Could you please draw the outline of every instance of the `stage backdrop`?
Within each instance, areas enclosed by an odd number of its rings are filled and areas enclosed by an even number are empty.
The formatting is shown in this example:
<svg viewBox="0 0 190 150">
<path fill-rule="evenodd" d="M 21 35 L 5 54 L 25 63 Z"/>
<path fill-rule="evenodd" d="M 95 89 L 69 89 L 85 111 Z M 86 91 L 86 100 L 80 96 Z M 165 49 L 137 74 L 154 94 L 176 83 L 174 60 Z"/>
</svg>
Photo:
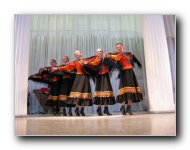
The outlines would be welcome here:
<svg viewBox="0 0 190 150">
<path fill-rule="evenodd" d="M 138 59 L 142 63 L 142 68 L 140 69 L 136 66 L 134 69 L 143 95 L 144 101 L 132 105 L 132 111 L 150 111 L 150 101 L 155 101 L 148 96 L 150 92 L 156 92 L 155 89 L 148 89 L 147 84 L 147 64 L 145 59 L 144 42 L 144 38 L 148 39 L 148 33 L 143 32 L 145 27 L 145 22 L 150 23 L 144 18 L 150 16 L 154 19 L 159 16 L 164 23 L 163 15 L 154 16 L 148 15 L 15 15 L 15 32 L 18 33 L 17 29 L 23 34 L 22 38 L 15 35 L 15 40 L 20 42 L 15 44 L 15 52 L 22 55 L 16 55 L 16 59 L 21 58 L 23 53 L 29 53 L 24 62 L 25 68 L 21 67 L 22 62 L 15 62 L 15 71 L 18 65 L 21 70 L 21 72 L 15 72 L 15 78 L 19 78 L 22 72 L 24 77 L 19 79 L 19 82 L 27 83 L 22 86 L 23 92 L 15 97 L 16 104 L 15 115 L 21 115 L 43 112 L 44 110 L 40 105 L 38 100 L 33 92 L 34 89 L 39 89 L 48 85 L 26 80 L 27 77 L 38 72 L 40 67 L 48 66 L 51 59 L 55 59 L 58 63 L 58 65 L 61 64 L 61 60 L 62 56 L 67 55 L 70 59 L 70 61 L 74 60 L 74 51 L 79 50 L 83 53 L 83 58 L 95 55 L 98 48 L 102 49 L 106 52 L 112 52 L 116 50 L 115 45 L 119 42 L 123 43 L 126 51 L 133 52 Z M 119 80 L 117 77 L 119 71 L 114 71 L 110 78 L 115 96 L 117 95 Z M 29 101 L 29 105 L 27 110 L 19 111 L 17 106 L 19 106 L 25 102 L 27 108 L 27 89 L 30 94 Z M 92 113 L 96 112 L 97 105 L 92 107 L 85 107 L 85 113 Z M 109 106 L 110 112 L 119 112 L 120 104 L 116 104 L 113 106 Z M 161 111 L 174 110 L 174 97 L 170 96 L 168 102 L 172 103 L 172 109 L 159 109 Z M 20 50 L 16 47 L 25 43 L 29 47 L 24 49 L 23 45 Z M 17 87 L 18 83 L 15 83 L 15 92 L 21 92 L 20 87 Z M 166 51 L 166 59 L 169 60 L 168 49 L 163 49 Z M 171 78 L 170 63 L 169 66 L 169 74 L 167 78 Z M 94 88 L 94 83 L 91 81 L 92 95 Z M 161 30 L 165 32 L 164 24 L 158 24 L 162 26 Z M 22 23 L 28 24 L 28 27 L 23 28 Z M 152 49 L 152 54 L 157 54 L 153 52 L 160 49 Z M 157 36 L 154 31 L 152 34 L 153 38 Z M 25 35 L 30 31 L 29 37 Z M 158 89 L 162 92 L 162 86 Z M 157 24 L 151 24 L 151 26 L 155 26 Z M 50 109 L 48 113 L 52 113 Z M 160 102 L 160 99 L 155 100 Z M 156 73 L 159 70 L 155 70 Z"/>
</svg>

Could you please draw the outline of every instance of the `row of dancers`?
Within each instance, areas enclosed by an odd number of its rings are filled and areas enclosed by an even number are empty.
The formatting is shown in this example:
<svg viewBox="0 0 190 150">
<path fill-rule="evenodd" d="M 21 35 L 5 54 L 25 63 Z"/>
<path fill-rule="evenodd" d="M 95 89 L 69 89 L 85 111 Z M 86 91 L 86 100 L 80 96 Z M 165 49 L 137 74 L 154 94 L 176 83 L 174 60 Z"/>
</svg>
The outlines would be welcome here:
<svg viewBox="0 0 190 150">
<path fill-rule="evenodd" d="M 87 58 L 82 58 L 82 53 L 78 50 L 74 51 L 75 60 L 69 63 L 69 59 L 66 55 L 62 58 L 63 64 L 58 66 L 55 60 L 51 60 L 51 67 L 41 68 L 38 74 L 34 75 L 33 74 L 31 79 L 38 82 L 39 81 L 45 82 L 51 85 L 50 92 L 47 101 L 46 106 L 52 106 L 53 108 L 54 115 L 60 115 L 60 107 L 63 107 L 63 116 L 67 116 L 65 107 L 69 107 L 68 115 L 72 117 L 72 108 L 75 107 L 75 116 L 83 116 L 87 115 L 84 112 L 85 106 L 93 106 L 93 104 L 98 106 L 97 110 L 97 114 L 100 116 L 104 115 L 102 114 L 113 115 L 109 112 L 108 107 L 109 105 L 113 105 L 117 103 L 121 103 L 120 111 L 122 115 L 127 115 L 125 114 L 133 115 L 131 109 L 131 105 L 140 101 L 143 100 L 141 91 L 137 81 L 136 76 L 133 70 L 134 64 L 135 62 L 141 68 L 141 64 L 132 52 L 124 52 L 124 47 L 122 43 L 116 43 L 117 52 L 110 53 L 105 52 L 101 49 L 97 49 L 97 55 Z M 114 69 L 118 69 L 120 73 L 119 76 L 120 79 L 118 93 L 115 99 L 109 76 Z M 95 81 L 95 89 L 94 94 L 92 97 L 90 83 L 90 77 Z M 103 114 L 101 108 L 102 104 L 104 107 Z"/>
</svg>

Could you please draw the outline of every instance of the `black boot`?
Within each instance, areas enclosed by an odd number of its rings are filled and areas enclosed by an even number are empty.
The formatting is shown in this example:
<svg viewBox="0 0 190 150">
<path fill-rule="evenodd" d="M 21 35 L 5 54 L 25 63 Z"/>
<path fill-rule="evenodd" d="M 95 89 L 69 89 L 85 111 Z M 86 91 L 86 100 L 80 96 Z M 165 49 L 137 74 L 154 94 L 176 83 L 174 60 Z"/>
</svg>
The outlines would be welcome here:
<svg viewBox="0 0 190 150">
<path fill-rule="evenodd" d="M 58 106 L 56 109 L 56 115 L 60 115 L 60 108 Z"/>
<path fill-rule="evenodd" d="M 76 106 L 75 112 L 76 116 L 80 116 L 79 112 L 79 108 L 77 107 Z"/>
<path fill-rule="evenodd" d="M 103 116 L 101 111 L 101 107 L 98 107 L 97 110 L 97 112 L 99 116 Z"/>
<path fill-rule="evenodd" d="M 133 115 L 133 113 L 131 111 L 131 107 L 132 106 L 128 105 L 127 104 L 126 113 L 129 113 L 129 115 Z"/>
<path fill-rule="evenodd" d="M 64 106 L 63 109 L 63 116 L 67 116 L 66 111 Z"/>
<path fill-rule="evenodd" d="M 80 114 L 83 116 L 87 116 L 84 114 L 84 108 L 81 108 Z"/>
<path fill-rule="evenodd" d="M 122 114 L 122 115 L 126 115 L 125 109 L 125 105 L 122 105 L 120 109 L 120 110 Z"/>
<path fill-rule="evenodd" d="M 72 109 L 73 108 L 69 107 L 69 111 L 68 112 L 69 116 L 73 116 L 72 113 Z"/>
<path fill-rule="evenodd" d="M 56 115 L 56 107 L 53 107 L 53 114 Z"/>
<path fill-rule="evenodd" d="M 109 107 L 105 107 L 104 112 L 104 114 L 111 115 L 113 115 L 109 113 L 108 108 Z"/>
</svg>

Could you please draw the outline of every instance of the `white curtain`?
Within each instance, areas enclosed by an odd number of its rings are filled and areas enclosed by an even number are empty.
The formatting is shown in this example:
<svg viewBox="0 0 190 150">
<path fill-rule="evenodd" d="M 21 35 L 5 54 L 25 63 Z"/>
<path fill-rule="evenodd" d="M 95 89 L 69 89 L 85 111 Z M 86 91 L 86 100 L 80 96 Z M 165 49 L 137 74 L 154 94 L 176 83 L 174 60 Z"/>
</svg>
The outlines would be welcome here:
<svg viewBox="0 0 190 150">
<path fill-rule="evenodd" d="M 171 71 L 173 87 L 174 98 L 174 102 L 175 102 L 176 94 L 176 26 L 175 21 L 176 23 L 175 16 L 176 15 L 165 15 L 163 16 L 165 28 L 167 41 L 169 55 L 170 61 Z"/>
<path fill-rule="evenodd" d="M 159 111 L 157 112 L 164 111 L 175 111 L 174 94 L 173 95 L 172 77 L 171 68 L 168 49 L 166 34 L 164 23 L 163 15 L 144 15 L 143 18 L 143 30 L 145 57 L 146 67 L 146 71 L 148 90 L 148 107 L 149 111 Z"/>
<path fill-rule="evenodd" d="M 144 59 L 143 41 L 142 32 L 142 15 L 32 15 L 31 18 L 30 38 L 29 71 L 29 75 L 34 74 L 38 72 L 39 68 L 50 65 L 49 64 L 50 59 L 55 59 L 60 65 L 62 56 L 67 55 L 71 61 L 75 59 L 73 54 L 75 50 L 79 50 L 83 53 L 83 58 L 88 57 L 95 55 L 98 48 L 102 48 L 104 51 L 111 52 L 116 50 L 115 45 L 119 42 L 123 43 L 125 47 L 125 51 L 129 51 L 133 52 L 142 64 L 142 69 L 134 68 L 140 86 L 144 97 L 144 100 L 140 103 L 135 103 L 132 107 L 132 109 L 138 111 L 142 111 L 146 110 L 147 100 L 145 68 Z M 39 89 L 47 85 L 36 83 L 32 81 L 29 81 L 30 102 L 30 106 L 28 108 L 28 113 L 38 113 L 43 111 L 39 104 L 38 100 L 36 99 L 34 94 L 32 94 L 33 89 Z M 111 82 L 116 97 L 119 84 L 119 80 L 117 77 L 119 71 L 115 71 L 111 77 Z M 120 104 L 116 104 L 109 107 L 110 112 L 115 112 L 119 111 Z M 86 107 L 85 110 L 88 113 L 95 113 L 97 106 L 92 107 Z M 92 91 L 92 95 L 94 90 L 94 83 L 90 80 Z"/>
<path fill-rule="evenodd" d="M 15 15 L 14 18 L 14 55 L 15 53 L 14 67 L 15 71 L 14 69 L 15 77 L 14 75 L 15 95 L 15 114 L 16 116 L 25 115 L 27 114 L 27 98 L 28 72 L 29 55 L 29 51 L 30 31 L 30 16 L 28 15 Z"/>
</svg>

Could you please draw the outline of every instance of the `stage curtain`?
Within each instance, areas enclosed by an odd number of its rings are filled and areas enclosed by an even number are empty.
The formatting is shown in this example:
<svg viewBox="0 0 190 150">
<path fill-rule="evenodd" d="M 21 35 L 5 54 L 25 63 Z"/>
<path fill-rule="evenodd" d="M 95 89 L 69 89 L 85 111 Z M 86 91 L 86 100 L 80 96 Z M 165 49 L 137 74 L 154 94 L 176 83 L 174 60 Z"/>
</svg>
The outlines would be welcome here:
<svg viewBox="0 0 190 150">
<path fill-rule="evenodd" d="M 171 64 L 175 66 L 175 59 L 171 58 L 172 60 L 171 62 L 168 47 L 171 45 L 168 45 L 166 33 L 166 28 L 164 23 L 164 19 L 163 15 L 144 15 L 143 18 L 143 31 L 144 47 L 146 67 L 146 71 L 148 95 L 148 110 L 151 112 L 158 112 L 169 111 L 174 112 L 175 110 L 174 94 L 173 87 L 172 76 L 173 74 L 171 70 Z M 175 22 L 170 22 L 174 25 L 175 25 Z"/>
<path fill-rule="evenodd" d="M 28 73 L 30 75 L 37 73 L 41 67 L 48 66 L 51 59 L 55 59 L 58 63 L 58 65 L 61 64 L 61 60 L 62 56 L 67 55 L 70 59 L 70 61 L 74 60 L 74 51 L 79 50 L 82 52 L 83 58 L 89 57 L 95 55 L 98 48 L 102 48 L 106 52 L 112 52 L 116 50 L 116 43 L 120 42 L 124 44 L 125 51 L 133 52 L 142 64 L 142 69 L 140 69 L 136 66 L 134 69 L 142 92 L 144 100 L 142 102 L 133 104 L 132 106 L 132 110 L 137 111 L 147 111 L 147 94 L 146 75 L 145 70 L 144 49 L 142 31 L 142 15 L 63 15 L 59 15 L 31 15 L 30 34 L 29 66 Z M 32 93 L 34 89 L 39 89 L 48 85 L 46 85 L 29 81 L 28 86 L 29 92 L 33 94 L 30 95 L 30 105 L 28 108 L 28 113 L 38 113 L 44 110 L 39 106 L 39 102 L 36 98 L 34 94 Z M 119 80 L 117 77 L 119 71 L 115 71 L 110 78 L 115 95 L 116 97 L 119 84 Z M 110 112 L 119 112 L 120 104 L 116 104 L 109 107 Z M 86 113 L 96 113 L 97 106 L 94 105 L 93 107 L 86 107 L 85 110 Z M 93 95 L 94 83 L 90 80 Z"/>
<path fill-rule="evenodd" d="M 14 57 L 15 55 L 14 64 L 14 90 L 15 96 L 14 94 L 15 99 L 15 103 L 14 101 L 15 107 L 15 115 L 18 116 L 27 115 L 27 99 L 28 73 L 29 54 L 30 32 L 30 22 L 31 16 L 29 15 L 15 15 L 14 18 Z"/>
<path fill-rule="evenodd" d="M 170 64 L 171 69 L 172 81 L 173 90 L 174 98 L 174 102 L 176 102 L 176 20 L 175 15 L 165 15 L 163 16 L 165 28 L 166 33 L 166 37 L 168 48 Z"/>
</svg>

